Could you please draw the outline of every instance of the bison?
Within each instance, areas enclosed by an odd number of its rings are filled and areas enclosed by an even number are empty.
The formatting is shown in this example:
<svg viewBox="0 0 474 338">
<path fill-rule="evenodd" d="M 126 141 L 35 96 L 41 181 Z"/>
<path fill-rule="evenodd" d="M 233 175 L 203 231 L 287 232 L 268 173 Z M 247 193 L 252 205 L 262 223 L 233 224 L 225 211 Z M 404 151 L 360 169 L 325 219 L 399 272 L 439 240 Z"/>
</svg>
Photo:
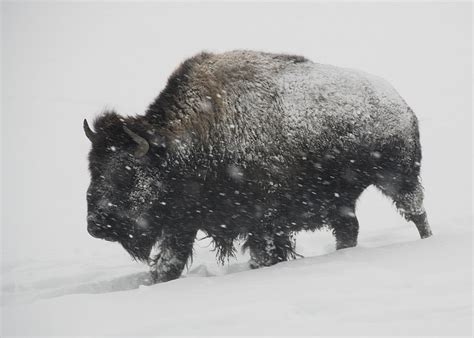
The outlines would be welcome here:
<svg viewBox="0 0 474 338">
<path fill-rule="evenodd" d="M 143 115 L 123 117 L 112 111 L 106 111 L 95 119 L 92 130 L 84 119 L 84 131 L 93 145 L 88 158 L 91 181 L 87 194 L 88 210 L 88 232 L 95 237 L 120 243 L 133 258 L 149 263 L 154 282 L 168 281 L 179 277 L 192 254 L 196 235 L 199 229 L 211 238 L 221 262 L 235 253 L 234 241 L 241 240 L 250 253 L 250 266 L 254 268 L 272 265 L 295 257 L 294 234 L 302 230 L 315 230 L 325 226 L 333 230 L 337 249 L 356 247 L 359 227 L 355 209 L 357 199 L 368 186 L 374 185 L 392 200 L 406 220 L 414 222 L 422 239 L 432 235 L 423 204 L 423 190 L 419 180 L 421 151 L 417 118 L 411 109 L 390 84 L 378 77 L 359 71 L 316 63 L 300 56 L 248 51 L 233 51 L 220 54 L 201 53 L 184 61 L 170 77 L 164 89 Z"/>
</svg>

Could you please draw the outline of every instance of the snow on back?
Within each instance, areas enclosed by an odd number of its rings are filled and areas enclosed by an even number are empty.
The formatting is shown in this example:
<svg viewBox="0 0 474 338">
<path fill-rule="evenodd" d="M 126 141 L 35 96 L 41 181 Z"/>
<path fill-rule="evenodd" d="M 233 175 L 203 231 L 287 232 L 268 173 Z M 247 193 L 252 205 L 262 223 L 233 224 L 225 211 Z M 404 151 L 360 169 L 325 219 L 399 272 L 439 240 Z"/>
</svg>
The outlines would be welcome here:
<svg viewBox="0 0 474 338">
<path fill-rule="evenodd" d="M 360 71 L 315 63 L 298 57 L 247 51 L 234 51 L 212 55 L 195 64 L 189 76 L 189 88 L 207 88 L 202 92 L 186 91 L 182 93 L 183 101 L 175 108 L 185 117 L 170 122 L 173 127 L 181 132 L 176 158 L 186 158 L 189 154 L 189 130 L 202 134 L 204 139 L 220 140 L 209 147 L 218 160 L 227 157 L 234 158 L 238 162 L 261 162 L 270 167 L 278 168 L 291 161 L 287 155 L 301 151 L 302 147 L 309 147 L 316 152 L 331 149 L 336 141 L 339 147 L 347 149 L 362 146 L 377 148 L 381 145 L 390 143 L 394 138 L 406 140 L 406 147 L 409 148 L 416 128 L 414 113 L 391 85 L 383 79 Z M 208 120 L 209 124 L 202 130 L 202 122 Z M 189 103 L 197 105 L 189 109 Z"/>
<path fill-rule="evenodd" d="M 320 136 L 326 131 L 337 130 L 338 125 L 352 125 L 353 134 L 341 135 L 347 137 L 348 141 L 371 142 L 375 144 L 395 136 L 404 137 L 409 140 L 413 131 L 413 114 L 405 102 L 390 84 L 381 78 L 360 71 L 309 62 L 299 64 L 289 65 L 278 79 L 278 83 L 282 99 L 286 130 L 289 135 L 297 134 L 303 131 L 316 137 Z"/>
</svg>

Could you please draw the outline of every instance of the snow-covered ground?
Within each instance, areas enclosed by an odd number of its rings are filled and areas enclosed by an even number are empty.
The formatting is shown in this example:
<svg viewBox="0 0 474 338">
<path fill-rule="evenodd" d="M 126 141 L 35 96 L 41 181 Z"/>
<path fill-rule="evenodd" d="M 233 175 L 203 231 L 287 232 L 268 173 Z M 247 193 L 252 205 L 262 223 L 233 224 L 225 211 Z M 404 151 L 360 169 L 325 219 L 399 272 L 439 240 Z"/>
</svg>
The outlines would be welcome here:
<svg viewBox="0 0 474 338">
<path fill-rule="evenodd" d="M 298 252 L 304 254 L 305 258 L 257 270 L 248 270 L 245 255 L 223 267 L 217 266 L 205 240 L 197 242 L 194 263 L 180 280 L 146 287 L 148 275 L 144 266 L 125 262 L 122 256 L 79 255 L 71 259 L 25 262 L 4 268 L 3 307 L 4 334 L 11 335 L 245 335 L 301 335 L 468 335 L 471 329 L 472 312 L 471 305 L 471 226 L 470 219 L 459 219 L 448 225 L 434 224 L 435 237 L 420 241 L 411 225 L 407 224 L 390 228 L 382 227 L 364 233 L 357 248 L 335 251 L 332 236 L 328 232 L 306 233 L 298 237 Z"/>
<path fill-rule="evenodd" d="M 164 334 L 217 335 L 448 335 L 472 336 L 472 229 L 471 4 L 350 3 L 299 4 L 125 3 L 38 4 L 2 2 L 2 206 L 1 335 L 157 335 Z M 393 84 L 419 117 L 423 151 L 422 174 L 428 214 L 435 236 L 421 241 L 414 225 L 404 221 L 386 198 L 372 188 L 363 194 L 356 209 L 360 224 L 359 246 L 336 252 L 332 235 L 325 231 L 298 234 L 296 251 L 305 257 L 259 270 L 248 269 L 248 256 L 241 254 L 223 266 L 217 265 L 208 239 L 196 240 L 194 260 L 180 280 L 149 286 L 146 266 L 132 261 L 119 245 L 95 239 L 87 235 L 85 194 L 88 184 L 87 155 L 90 145 L 82 130 L 83 117 L 90 119 L 108 105 L 124 115 L 143 112 L 180 61 L 203 49 L 220 52 L 240 48 L 299 54 L 318 62 L 360 69 L 383 77 Z"/>
</svg>

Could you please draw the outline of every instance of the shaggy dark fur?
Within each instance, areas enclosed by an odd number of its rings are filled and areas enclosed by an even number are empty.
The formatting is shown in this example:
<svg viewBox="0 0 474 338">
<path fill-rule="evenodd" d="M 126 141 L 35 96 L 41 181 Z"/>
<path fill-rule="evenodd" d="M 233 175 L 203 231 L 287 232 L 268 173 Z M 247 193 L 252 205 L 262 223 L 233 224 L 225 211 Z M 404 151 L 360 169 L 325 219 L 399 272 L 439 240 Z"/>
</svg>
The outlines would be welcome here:
<svg viewBox="0 0 474 338">
<path fill-rule="evenodd" d="M 356 101 L 345 101 L 343 88 L 338 98 L 329 90 L 333 83 L 308 85 L 308 93 L 298 87 L 284 87 L 295 78 L 295 86 L 309 80 L 299 75 L 300 67 L 323 68 L 302 57 L 243 51 L 237 51 L 218 55 L 203 53 L 185 61 L 170 78 L 166 87 L 143 116 L 122 117 L 111 111 L 101 115 L 94 122 L 94 132 L 84 126 L 93 146 L 89 156 L 91 183 L 88 192 L 88 231 L 95 237 L 118 242 L 135 258 L 149 263 L 155 281 L 166 281 L 179 277 L 187 261 L 191 258 L 193 245 L 197 231 L 202 230 L 213 240 L 218 258 L 221 262 L 235 253 L 234 242 L 237 238 L 246 242 L 243 247 L 250 250 L 252 267 L 267 266 L 296 257 L 293 235 L 300 230 L 314 230 L 324 226 L 330 226 L 336 238 L 338 249 L 356 246 L 359 225 L 355 213 L 355 205 L 358 198 L 369 185 L 375 185 L 393 200 L 406 219 L 415 223 L 423 239 L 431 234 L 422 202 L 423 196 L 419 178 L 421 155 L 417 119 L 401 99 L 388 99 L 363 76 L 353 84 L 355 95 L 365 96 L 363 105 Z M 138 145 L 123 126 L 148 142 L 149 150 L 144 156 L 138 157 L 136 151 Z M 357 108 L 372 119 L 351 119 L 349 113 Z M 396 132 L 381 135 L 385 128 Z M 363 91 L 359 92 L 358 81 L 363 82 Z M 338 74 L 333 82 L 338 89 Z M 341 117 L 330 112 L 341 111 Z M 298 105 L 304 99 L 306 105 Z"/>
</svg>

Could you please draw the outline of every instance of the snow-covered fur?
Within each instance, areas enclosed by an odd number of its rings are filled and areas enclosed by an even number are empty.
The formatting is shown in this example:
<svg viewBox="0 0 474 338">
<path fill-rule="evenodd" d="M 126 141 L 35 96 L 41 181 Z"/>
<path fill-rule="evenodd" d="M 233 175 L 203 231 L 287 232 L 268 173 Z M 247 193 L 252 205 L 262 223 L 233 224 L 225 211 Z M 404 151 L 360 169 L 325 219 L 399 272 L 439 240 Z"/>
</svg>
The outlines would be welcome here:
<svg viewBox="0 0 474 338">
<path fill-rule="evenodd" d="M 417 120 L 413 112 L 395 90 L 383 79 L 358 71 L 319 64 L 298 56 L 246 51 L 234 51 L 221 54 L 202 53 L 185 61 L 171 76 L 166 87 L 151 105 L 144 116 L 122 117 L 113 112 L 106 112 L 96 119 L 90 159 L 91 183 L 88 193 L 88 229 L 94 236 L 120 242 L 133 257 L 149 262 L 156 282 L 178 278 L 192 253 L 193 242 L 199 229 L 212 238 L 221 262 L 234 253 L 234 241 L 241 238 L 250 251 L 252 267 L 266 266 L 295 257 L 292 235 L 299 230 L 314 230 L 324 226 L 332 227 L 339 249 L 356 246 L 359 224 L 355 214 L 355 201 L 369 185 L 375 185 L 394 201 L 399 211 L 410 221 L 414 221 L 423 239 L 431 234 L 423 204 L 423 192 L 419 180 L 421 153 Z M 147 141 L 150 150 L 142 157 L 136 155 L 137 143 L 124 130 L 124 126 Z"/>
</svg>

